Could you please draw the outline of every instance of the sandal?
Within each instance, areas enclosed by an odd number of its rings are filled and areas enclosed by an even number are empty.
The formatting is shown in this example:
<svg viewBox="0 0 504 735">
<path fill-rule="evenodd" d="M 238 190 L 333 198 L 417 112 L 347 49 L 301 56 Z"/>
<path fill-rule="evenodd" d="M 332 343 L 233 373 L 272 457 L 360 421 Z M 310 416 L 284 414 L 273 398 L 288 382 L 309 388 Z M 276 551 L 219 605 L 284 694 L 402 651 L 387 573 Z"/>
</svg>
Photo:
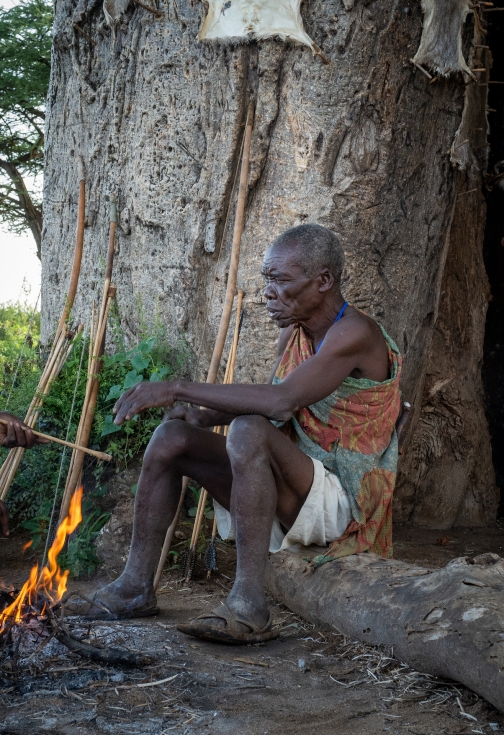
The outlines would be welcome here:
<svg viewBox="0 0 504 735">
<path fill-rule="evenodd" d="M 74 593 L 64 602 L 65 614 L 71 616 L 77 615 L 83 617 L 87 620 L 96 620 L 109 621 L 124 620 L 132 618 L 147 617 L 154 616 L 159 614 L 159 608 L 155 603 L 149 602 L 137 607 L 127 608 L 117 611 L 111 611 L 104 603 L 100 602 L 96 599 L 98 592 L 95 592 L 91 600 L 82 593 Z"/>
<path fill-rule="evenodd" d="M 232 613 L 224 603 L 220 603 L 212 612 L 206 613 L 187 623 L 178 625 L 177 629 L 183 633 L 195 637 L 216 642 L 232 644 L 244 644 L 265 642 L 278 637 L 280 632 L 272 631 L 272 617 L 270 612 L 267 621 L 263 627 L 259 627 L 248 618 L 238 613 Z M 226 622 L 226 628 L 217 627 L 209 623 L 199 622 L 211 618 L 220 618 Z M 242 630 L 242 624 L 250 629 L 250 633 Z"/>
</svg>

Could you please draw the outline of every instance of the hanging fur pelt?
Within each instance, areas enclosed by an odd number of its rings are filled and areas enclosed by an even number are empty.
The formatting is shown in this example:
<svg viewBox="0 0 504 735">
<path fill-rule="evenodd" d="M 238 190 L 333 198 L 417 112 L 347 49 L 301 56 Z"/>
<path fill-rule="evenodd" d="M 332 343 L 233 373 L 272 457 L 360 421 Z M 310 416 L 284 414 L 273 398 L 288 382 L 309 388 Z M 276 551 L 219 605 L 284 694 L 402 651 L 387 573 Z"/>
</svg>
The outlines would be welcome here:
<svg viewBox="0 0 504 735">
<path fill-rule="evenodd" d="M 467 65 L 462 53 L 462 30 L 467 15 L 471 12 L 469 0 L 422 0 L 422 8 L 424 13 L 422 37 L 417 53 L 413 59 L 413 63 L 428 67 L 438 74 L 444 76 L 460 71 L 473 76 Z"/>
<path fill-rule="evenodd" d="M 198 40 L 228 39 L 236 42 L 273 37 L 277 37 L 283 40 L 290 39 L 309 46 L 316 52 L 318 48 L 304 30 L 299 7 L 302 0 L 209 0 L 207 16 L 198 35 Z"/>
</svg>

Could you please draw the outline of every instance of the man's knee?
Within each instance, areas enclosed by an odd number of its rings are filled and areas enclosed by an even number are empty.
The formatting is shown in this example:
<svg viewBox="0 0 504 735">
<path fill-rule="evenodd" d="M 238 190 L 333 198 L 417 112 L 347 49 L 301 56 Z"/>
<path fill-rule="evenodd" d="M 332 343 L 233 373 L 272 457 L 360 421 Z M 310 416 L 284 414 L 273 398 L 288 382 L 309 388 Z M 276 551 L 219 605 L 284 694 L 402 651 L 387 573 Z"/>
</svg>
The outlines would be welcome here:
<svg viewBox="0 0 504 735">
<path fill-rule="evenodd" d="M 228 434 L 226 448 L 231 461 L 234 463 L 241 459 L 249 461 L 253 456 L 260 454 L 264 455 L 268 450 L 268 437 L 271 426 L 270 422 L 265 417 L 258 415 L 245 415 L 238 417 L 232 421 Z"/>
<path fill-rule="evenodd" d="M 180 420 L 174 419 L 161 423 L 154 432 L 146 450 L 144 461 L 171 461 L 186 453 L 192 442 L 191 435 L 191 427 L 187 422 Z"/>
</svg>

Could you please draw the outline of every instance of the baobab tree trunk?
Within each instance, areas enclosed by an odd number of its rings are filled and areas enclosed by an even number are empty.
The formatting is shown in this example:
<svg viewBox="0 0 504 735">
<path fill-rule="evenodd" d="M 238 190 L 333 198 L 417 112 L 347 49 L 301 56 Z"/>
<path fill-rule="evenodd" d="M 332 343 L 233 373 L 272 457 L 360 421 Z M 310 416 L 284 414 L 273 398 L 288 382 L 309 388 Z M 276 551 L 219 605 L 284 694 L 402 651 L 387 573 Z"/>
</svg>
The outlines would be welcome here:
<svg viewBox="0 0 504 735">
<path fill-rule="evenodd" d="M 83 0 L 57 4 L 47 130 L 43 246 L 43 339 L 48 340 L 62 306 L 71 265 L 78 192 L 77 155 L 84 157 L 88 190 L 86 234 L 80 292 L 74 309 L 79 317 L 89 318 L 91 299 L 97 292 L 107 240 L 107 197 L 114 191 L 120 205 L 115 276 L 122 326 L 133 341 L 140 322 L 139 298 L 144 316 L 152 319 L 157 311 L 174 339 L 183 334 L 196 353 L 194 375 L 199 378 L 207 367 L 224 294 L 236 190 L 234 186 L 248 101 L 255 99 L 256 117 L 252 143 L 250 182 L 238 285 L 245 290 L 245 315 L 235 377 L 237 381 L 264 381 L 273 360 L 276 329 L 266 318 L 261 294 L 260 261 L 271 239 L 290 226 L 317 221 L 340 234 L 347 258 L 344 292 L 348 300 L 377 318 L 397 341 L 405 358 L 403 394 L 414 405 L 415 415 L 396 493 L 396 518 L 442 528 L 455 524 L 485 524 L 494 518 L 497 500 L 479 375 L 488 289 L 480 255 L 485 214 L 481 187 L 486 147 L 486 86 L 466 86 L 462 76 L 432 80 L 410 62 L 420 42 L 422 23 L 420 2 L 384 3 L 367 0 L 314 0 L 302 8 L 305 29 L 331 62 L 326 66 L 306 48 L 274 40 L 235 45 L 197 43 L 196 37 L 204 16 L 204 5 L 190 0 L 164 0 L 159 3 L 160 18 L 132 3 L 112 32 L 105 24 L 101 3 Z M 472 65 L 489 66 L 484 50 L 470 51 L 471 24 L 469 20 L 466 56 Z M 96 44 L 73 27 L 76 23 Z"/>
</svg>

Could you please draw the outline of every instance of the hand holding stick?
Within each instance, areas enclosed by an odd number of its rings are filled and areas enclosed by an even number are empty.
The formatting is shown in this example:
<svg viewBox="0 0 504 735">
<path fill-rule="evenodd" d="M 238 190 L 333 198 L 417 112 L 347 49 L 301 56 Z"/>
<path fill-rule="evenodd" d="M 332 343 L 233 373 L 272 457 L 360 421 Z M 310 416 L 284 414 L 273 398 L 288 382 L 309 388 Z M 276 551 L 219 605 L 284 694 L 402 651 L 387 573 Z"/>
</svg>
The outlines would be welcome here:
<svg viewBox="0 0 504 735">
<path fill-rule="evenodd" d="M 53 436 L 42 433 L 35 430 L 31 429 L 32 434 L 45 440 L 50 442 L 54 442 L 86 453 L 105 461 L 112 461 L 112 456 L 102 452 L 90 449 L 86 447 L 80 446 Z M 9 426 L 9 421 L 0 418 L 0 423 Z"/>
</svg>

